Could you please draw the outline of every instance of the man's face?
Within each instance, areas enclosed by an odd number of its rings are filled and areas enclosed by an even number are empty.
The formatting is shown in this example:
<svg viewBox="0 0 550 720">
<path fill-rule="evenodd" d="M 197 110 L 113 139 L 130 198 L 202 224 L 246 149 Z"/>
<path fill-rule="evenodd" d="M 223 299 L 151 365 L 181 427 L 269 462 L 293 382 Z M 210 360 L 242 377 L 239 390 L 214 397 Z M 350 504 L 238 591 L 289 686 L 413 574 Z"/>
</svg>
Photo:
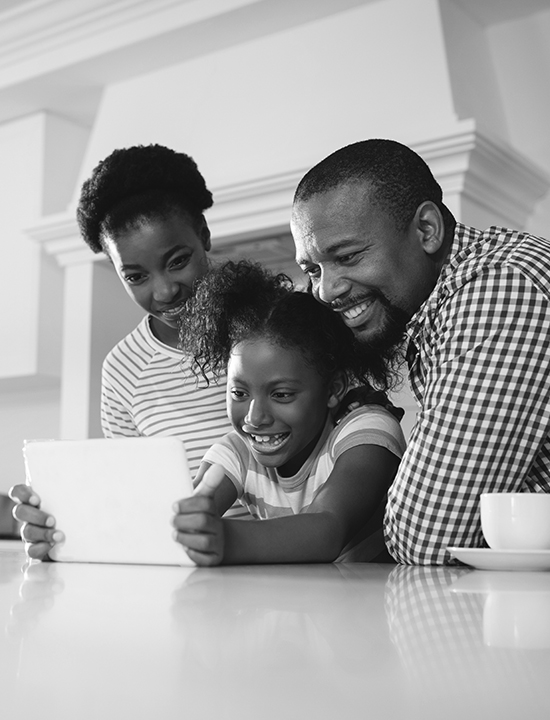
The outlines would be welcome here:
<svg viewBox="0 0 550 720">
<path fill-rule="evenodd" d="M 297 203 L 293 210 L 291 226 L 296 248 L 296 261 L 310 279 L 312 292 L 316 299 L 332 307 L 362 342 L 376 348 L 386 349 L 400 342 L 407 322 L 418 309 L 433 287 L 429 259 L 421 246 L 419 225 L 414 219 L 406 230 L 399 230 L 386 211 L 370 201 L 369 185 L 361 183 L 348 183 L 326 192 L 315 195 L 306 201 Z"/>
</svg>

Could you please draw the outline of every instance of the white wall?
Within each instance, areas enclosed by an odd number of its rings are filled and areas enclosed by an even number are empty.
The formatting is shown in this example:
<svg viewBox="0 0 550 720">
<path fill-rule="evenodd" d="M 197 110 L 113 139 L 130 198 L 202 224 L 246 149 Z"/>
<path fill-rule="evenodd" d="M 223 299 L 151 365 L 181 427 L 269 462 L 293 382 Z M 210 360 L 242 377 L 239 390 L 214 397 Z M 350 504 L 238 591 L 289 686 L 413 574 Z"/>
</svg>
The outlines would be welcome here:
<svg viewBox="0 0 550 720">
<path fill-rule="evenodd" d="M 550 61 L 550 10 L 486 27 L 473 17 L 465 0 L 349 0 L 341 3 L 295 0 L 295 23 L 291 19 L 288 2 L 243 2 L 241 15 L 227 11 L 194 26 L 187 16 L 186 37 L 195 39 L 189 51 L 175 40 L 179 27 L 155 20 L 153 3 L 139 3 L 151 11 L 149 48 L 167 38 L 164 53 L 140 52 L 138 33 L 131 35 L 137 45 L 129 50 L 124 22 L 96 37 L 93 24 L 70 65 L 71 44 L 57 35 L 71 24 L 53 23 L 48 29 L 57 42 L 40 49 L 33 67 L 31 46 L 26 64 L 12 68 L 12 85 L 22 93 L 34 90 L 19 107 L 40 106 L 42 111 L 0 123 L 0 242 L 10 265 L 0 284 L 2 352 L 0 356 L 0 493 L 21 475 L 20 447 L 24 437 L 98 434 L 98 368 L 107 349 L 140 317 L 107 266 L 92 262 L 73 227 L 75 206 L 81 182 L 101 159 L 117 147 L 156 141 L 193 154 L 219 202 L 209 216 L 217 229 L 231 226 L 219 221 L 219 207 L 228 218 L 238 205 L 240 213 L 259 206 L 259 214 L 249 213 L 246 236 L 261 228 L 261 236 L 287 231 L 293 184 L 307 168 L 337 147 L 367 137 L 390 137 L 424 149 L 462 220 L 486 225 L 506 214 L 542 234 L 550 234 L 550 204 L 543 175 L 537 175 L 536 165 L 550 173 L 549 97 Z M 68 236 L 39 245 L 30 240 L 24 229 L 43 222 L 47 225 L 56 212 Z M 16 108 L 18 94 L 0 78 L 0 103 Z M 288 240 L 275 246 L 274 261 L 288 266 L 293 252 Z M 260 214 L 265 197 L 277 197 L 276 212 Z M 258 23 L 255 31 L 238 26 L 245 12 Z M 409 410 L 405 426 L 408 430 L 415 415 L 407 392 L 402 397 Z M 132 3 L 113 3 L 113 22 L 126 7 L 130 14 Z M 224 244 L 233 230 L 220 231 L 213 241 Z M 70 6 L 53 0 L 51 6 L 70 13 Z M 138 32 L 146 38 L 148 24 L 142 21 Z M 522 196 L 507 209 L 506 197 Z M 67 246 L 79 256 L 68 260 Z M 181 2 L 182 19 L 190 5 Z M 64 118 L 51 107 L 63 107 Z M 79 102 L 84 94 L 93 101 Z"/>
<path fill-rule="evenodd" d="M 2 230 L 0 244 L 4 261 L 0 291 L 0 305 L 3 310 L 0 321 L 1 348 L 0 359 L 0 492 L 5 491 L 21 476 L 23 470 L 21 450 L 23 439 L 30 437 L 55 437 L 59 436 L 63 292 L 63 271 L 54 258 L 44 256 L 39 246 L 28 237 L 25 228 L 45 215 L 65 209 L 73 192 L 88 131 L 74 123 L 47 113 L 38 113 L 0 125 L 0 218 Z"/>
<path fill-rule="evenodd" d="M 550 107 L 550 7 L 543 11 L 512 23 L 505 23 L 489 29 L 487 36 L 491 53 L 497 72 L 497 83 L 505 112 L 510 141 L 520 152 L 550 172 L 550 133 L 549 129 Z M 537 206 L 525 227 L 530 231 L 548 237 L 550 233 L 550 192 Z"/>
<path fill-rule="evenodd" d="M 103 96 L 82 169 L 81 179 L 114 147 L 155 141 L 192 153 L 213 188 L 308 167 L 339 146 L 370 136 L 395 137 L 409 142 L 432 135 L 453 124 L 455 119 L 436 0 L 388 0 L 372 3 L 197 58 L 190 61 L 108 87 Z M 411 27 L 420 27 L 430 42 L 422 43 Z"/>
</svg>

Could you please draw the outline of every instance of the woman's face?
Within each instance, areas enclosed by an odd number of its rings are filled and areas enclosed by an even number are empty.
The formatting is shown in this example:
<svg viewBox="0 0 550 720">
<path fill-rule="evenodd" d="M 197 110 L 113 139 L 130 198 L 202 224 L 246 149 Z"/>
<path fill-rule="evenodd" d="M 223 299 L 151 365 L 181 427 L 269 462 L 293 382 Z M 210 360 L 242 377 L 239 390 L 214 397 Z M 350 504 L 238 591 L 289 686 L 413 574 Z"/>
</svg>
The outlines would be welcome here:
<svg viewBox="0 0 550 720">
<path fill-rule="evenodd" d="M 151 326 L 154 334 L 162 342 L 173 347 L 178 345 L 178 319 L 188 298 L 192 295 L 195 282 L 204 275 L 208 267 L 207 253 L 210 249 L 210 233 L 206 223 L 198 230 L 186 215 L 176 212 L 166 218 L 145 219 L 142 223 L 113 237 L 108 235 L 104 237 L 104 246 L 125 289 L 135 302 L 152 316 Z"/>
<path fill-rule="evenodd" d="M 257 461 L 267 467 L 276 467 L 282 476 L 291 476 L 296 474 L 312 452 L 323 429 L 329 408 L 335 404 L 333 389 L 304 359 L 298 350 L 281 347 L 267 340 L 259 339 L 240 342 L 232 349 L 227 368 L 227 404 L 228 414 L 234 428 L 246 442 Z"/>
</svg>

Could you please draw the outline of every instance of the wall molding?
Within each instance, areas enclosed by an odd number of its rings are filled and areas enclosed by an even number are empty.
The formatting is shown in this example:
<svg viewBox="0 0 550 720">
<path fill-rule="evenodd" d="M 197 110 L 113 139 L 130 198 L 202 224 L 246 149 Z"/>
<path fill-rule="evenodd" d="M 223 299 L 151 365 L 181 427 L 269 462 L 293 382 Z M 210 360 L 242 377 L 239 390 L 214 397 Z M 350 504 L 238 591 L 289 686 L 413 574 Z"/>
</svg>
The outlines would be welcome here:
<svg viewBox="0 0 550 720">
<path fill-rule="evenodd" d="M 258 0 L 189 0 L 183 3 L 179 0 L 79 0 L 34 0 L 14 7 L 1 13 L 0 34 L 0 67 L 9 72 L 11 81 L 18 75 L 20 79 L 91 58 L 171 31 L 176 27 L 189 26 L 253 3 Z"/>
<path fill-rule="evenodd" d="M 463 121 L 452 132 L 410 144 L 428 163 L 443 189 L 444 196 L 470 200 L 501 217 L 509 218 L 511 226 L 521 229 L 537 203 L 550 190 L 550 177 L 534 164 L 508 145 L 478 132 L 473 121 Z M 252 239 L 261 239 L 289 232 L 289 219 L 294 191 L 306 168 L 286 173 L 213 189 L 215 205 L 206 215 L 217 248 Z M 82 242 L 72 208 L 65 213 L 49 216 L 26 230 L 28 236 L 41 245 L 48 254 L 53 255 L 61 266 L 92 262 L 102 259 L 103 255 L 94 255 Z"/>
<path fill-rule="evenodd" d="M 420 142 L 410 146 L 426 160 L 442 187 L 444 197 L 459 196 L 462 202 L 469 201 L 485 209 L 489 215 L 506 218 L 509 226 L 518 229 L 523 229 L 537 202 L 547 194 L 550 188 L 550 176 L 534 163 L 500 139 L 492 138 L 477 129 L 474 120 L 465 120 L 458 131 L 449 135 Z"/>
</svg>

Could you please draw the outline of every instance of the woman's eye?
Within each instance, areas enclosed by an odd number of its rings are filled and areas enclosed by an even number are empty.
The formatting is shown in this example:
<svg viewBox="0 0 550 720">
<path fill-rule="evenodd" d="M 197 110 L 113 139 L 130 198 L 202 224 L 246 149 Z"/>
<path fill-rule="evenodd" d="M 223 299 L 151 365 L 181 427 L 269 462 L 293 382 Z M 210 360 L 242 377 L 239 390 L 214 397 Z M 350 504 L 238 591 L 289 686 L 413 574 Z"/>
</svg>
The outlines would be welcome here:
<svg viewBox="0 0 550 720">
<path fill-rule="evenodd" d="M 175 258 L 171 261 L 170 266 L 173 269 L 179 269 L 187 265 L 190 259 L 190 256 L 180 256 L 176 258 Z"/>
<path fill-rule="evenodd" d="M 126 275 L 124 277 L 124 281 L 130 285 L 134 285 L 139 283 L 143 280 L 144 276 L 141 274 L 136 273 L 132 274 Z"/>
</svg>

